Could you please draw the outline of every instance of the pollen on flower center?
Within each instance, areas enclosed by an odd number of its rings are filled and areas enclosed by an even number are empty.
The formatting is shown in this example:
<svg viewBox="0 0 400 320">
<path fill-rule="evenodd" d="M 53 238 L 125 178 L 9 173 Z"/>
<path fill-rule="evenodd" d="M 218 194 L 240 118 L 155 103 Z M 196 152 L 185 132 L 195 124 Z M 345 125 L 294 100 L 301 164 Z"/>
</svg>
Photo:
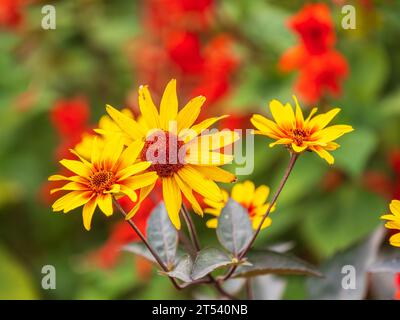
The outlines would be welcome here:
<svg viewBox="0 0 400 320">
<path fill-rule="evenodd" d="M 291 129 L 291 137 L 295 143 L 296 145 L 300 146 L 303 144 L 303 140 L 307 138 L 308 137 L 308 133 L 303 129 L 298 128 L 294 129 Z"/>
<path fill-rule="evenodd" d="M 184 142 L 180 140 L 175 134 L 166 131 L 158 130 L 146 138 L 145 144 L 142 150 L 141 157 L 142 161 L 149 161 L 153 164 L 148 168 L 157 172 L 158 176 L 163 177 L 169 177 L 171 176 L 184 166 L 183 155 L 184 155 L 182 147 L 184 147 Z"/>
<path fill-rule="evenodd" d="M 89 186 L 94 192 L 99 193 L 110 190 L 112 186 L 115 182 L 115 178 L 113 173 L 109 171 L 106 171 L 102 170 L 104 171 L 99 171 L 93 174 L 90 178 Z"/>
</svg>

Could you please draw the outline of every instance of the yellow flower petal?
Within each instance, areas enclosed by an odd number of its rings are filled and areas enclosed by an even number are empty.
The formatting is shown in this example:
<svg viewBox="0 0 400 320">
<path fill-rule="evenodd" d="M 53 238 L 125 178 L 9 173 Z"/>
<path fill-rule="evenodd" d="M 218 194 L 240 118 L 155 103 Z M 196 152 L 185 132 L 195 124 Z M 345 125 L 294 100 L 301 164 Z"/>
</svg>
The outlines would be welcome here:
<svg viewBox="0 0 400 320">
<path fill-rule="evenodd" d="M 318 140 L 319 143 L 327 143 L 331 141 L 335 140 L 346 133 L 352 132 L 354 130 L 351 126 L 347 125 L 334 125 L 317 132 L 311 136 L 311 140 L 312 139 Z"/>
<path fill-rule="evenodd" d="M 84 178 L 79 176 L 74 176 L 68 177 L 61 175 L 53 175 L 48 178 L 48 181 L 71 181 L 84 183 L 88 181 Z"/>
<path fill-rule="evenodd" d="M 163 197 L 167 211 L 172 223 L 177 230 L 180 230 L 181 225 L 179 215 L 181 209 L 182 203 L 181 192 L 175 179 L 171 177 L 166 178 L 162 178 Z"/>
<path fill-rule="evenodd" d="M 209 228 L 217 228 L 218 224 L 218 219 L 216 218 L 212 218 L 214 219 L 211 219 L 206 222 L 206 226 Z"/>
<path fill-rule="evenodd" d="M 391 245 L 393 246 L 400 247 L 400 233 L 398 233 L 396 234 L 392 236 L 391 236 L 389 240 Z"/>
<path fill-rule="evenodd" d="M 115 135 L 105 141 L 100 158 L 100 163 L 104 164 L 104 168 L 106 168 L 111 169 L 117 162 L 121 154 L 124 147 L 123 141 L 123 137 L 120 135 Z"/>
<path fill-rule="evenodd" d="M 66 194 L 54 202 L 52 206 L 53 211 L 59 211 L 64 210 L 64 208 L 68 207 L 71 202 L 76 202 L 77 199 L 78 201 L 82 198 L 82 194 L 86 197 L 89 199 L 91 194 L 91 192 L 85 192 L 83 193 L 80 191 L 73 191 Z"/>
<path fill-rule="evenodd" d="M 94 137 L 92 141 L 91 159 L 91 163 L 96 163 L 96 164 L 100 163 L 100 158 L 102 151 L 101 152 L 104 142 L 100 142 L 98 137 Z"/>
<path fill-rule="evenodd" d="M 105 193 L 114 194 L 119 193 L 121 189 L 121 185 L 117 184 L 114 184 L 111 188 L 110 190 L 102 192 L 104 193 L 107 194 Z"/>
<path fill-rule="evenodd" d="M 170 121 L 176 120 L 178 108 L 178 101 L 176 91 L 176 80 L 172 79 L 167 85 L 162 96 L 160 106 L 160 117 L 161 125 L 164 130 L 169 130 L 169 125 Z"/>
<path fill-rule="evenodd" d="M 247 207 L 249 207 L 253 200 L 255 191 L 255 186 L 253 182 L 249 180 L 247 180 L 242 183 L 243 187 L 242 203 Z"/>
<path fill-rule="evenodd" d="M 235 142 L 241 138 L 237 132 L 229 130 L 223 130 L 214 133 L 202 135 L 192 140 L 189 144 L 188 148 L 207 150 L 218 150 L 226 146 L 232 145 Z"/>
<path fill-rule="evenodd" d="M 208 166 L 212 165 L 217 166 L 227 164 L 232 162 L 233 160 L 233 155 L 218 153 L 220 152 L 212 152 L 206 151 L 202 152 L 199 150 L 194 149 L 194 150 L 190 149 L 190 151 L 188 150 L 189 154 L 186 155 L 185 160 L 186 163 L 196 165 L 203 165 Z"/>
<path fill-rule="evenodd" d="M 270 192 L 270 188 L 268 186 L 264 185 L 260 185 L 260 186 L 256 188 L 253 199 L 253 206 L 257 207 L 262 205 L 266 202 Z"/>
<path fill-rule="evenodd" d="M 227 171 L 216 166 L 201 166 L 193 165 L 194 168 L 201 173 L 207 178 L 217 182 L 229 183 L 233 183 L 237 179 L 235 175 Z"/>
<path fill-rule="evenodd" d="M 145 121 L 149 128 L 161 128 L 160 122 L 160 118 L 156 107 L 152 99 L 151 95 L 147 86 L 140 86 L 139 91 L 139 105 L 141 113 Z"/>
<path fill-rule="evenodd" d="M 128 146 L 122 153 L 120 157 L 119 166 L 120 169 L 123 169 L 132 164 L 135 163 L 144 146 L 144 142 L 140 140 L 137 140 L 128 145 Z"/>
<path fill-rule="evenodd" d="M 217 185 L 211 180 L 207 179 L 198 171 L 193 167 L 189 165 L 186 165 L 178 171 L 179 177 L 190 186 L 198 193 L 202 195 L 206 198 L 219 202 L 219 201 L 223 201 L 223 196 L 221 191 Z"/>
<path fill-rule="evenodd" d="M 294 152 L 295 151 L 296 153 L 300 153 L 306 150 L 309 147 L 306 145 L 298 146 L 297 144 L 293 143 L 292 142 L 291 146 Z"/>
<path fill-rule="evenodd" d="M 126 185 L 121 185 L 120 191 L 126 195 L 132 200 L 130 201 L 136 202 L 137 200 L 137 195 L 135 191 L 130 188 L 125 186 Z"/>
<path fill-rule="evenodd" d="M 260 130 L 260 134 L 266 135 L 274 139 L 279 139 L 284 136 L 284 134 L 274 121 L 272 121 L 263 116 L 258 114 L 254 114 L 250 120 L 253 125 L 259 130 Z"/>
<path fill-rule="evenodd" d="M 311 149 L 317 153 L 321 158 L 325 159 L 328 163 L 328 164 L 333 165 L 334 163 L 334 159 L 332 155 L 327 151 L 323 148 L 319 146 L 312 146 Z"/>
<path fill-rule="evenodd" d="M 77 190 L 85 191 L 89 190 L 87 185 L 81 184 L 83 183 L 73 182 L 73 181 L 68 183 L 62 187 L 50 190 L 50 194 L 54 194 L 56 192 L 64 190 L 73 191 L 79 191 Z"/>
<path fill-rule="evenodd" d="M 94 196 L 91 200 L 86 203 L 83 207 L 82 218 L 83 216 L 83 222 L 84 226 L 87 231 L 90 231 L 91 227 L 91 223 L 92 219 L 96 206 L 96 199 Z"/>
<path fill-rule="evenodd" d="M 81 155 L 75 150 L 73 149 L 69 149 L 69 151 L 77 157 L 78 157 L 80 161 L 86 165 L 86 166 L 91 167 L 91 163 Z"/>
<path fill-rule="evenodd" d="M 158 179 L 158 175 L 153 171 L 149 172 L 146 172 L 142 174 L 136 175 L 125 180 L 124 180 L 123 184 L 128 187 L 134 190 L 140 189 L 153 184 Z"/>
<path fill-rule="evenodd" d="M 295 102 L 296 110 L 295 114 L 296 124 L 297 128 L 303 128 L 304 124 L 304 117 L 301 109 L 296 96 L 293 96 L 293 98 Z"/>
<path fill-rule="evenodd" d="M 254 230 L 256 230 L 260 224 L 262 220 L 262 216 L 255 216 L 252 220 L 252 226 Z M 263 223 L 261 229 L 264 229 L 268 227 L 272 224 L 272 219 L 269 217 L 267 217 Z"/>
<path fill-rule="evenodd" d="M 236 202 L 241 203 L 244 201 L 244 191 L 245 193 L 244 187 L 242 183 L 236 183 L 233 187 L 231 193 L 231 198 L 236 201 Z"/>
<path fill-rule="evenodd" d="M 210 214 L 215 216 L 219 216 L 221 212 L 221 209 L 213 208 L 205 208 L 204 211 L 205 213 Z"/>
<path fill-rule="evenodd" d="M 79 161 L 75 160 L 70 160 L 64 159 L 60 161 L 60 165 L 61 164 L 69 170 L 78 175 L 81 176 L 87 177 L 90 176 L 91 172 L 91 168 L 90 168 L 83 163 Z"/>
<path fill-rule="evenodd" d="M 101 194 L 97 196 L 97 203 L 102 212 L 107 216 L 111 216 L 113 214 L 113 210 L 112 197 L 110 194 Z"/>
<path fill-rule="evenodd" d="M 137 204 L 133 207 L 131 211 L 127 214 L 125 219 L 128 220 L 132 218 L 137 212 L 140 207 L 140 205 L 143 201 L 153 189 L 155 185 L 155 181 L 154 183 L 141 188 L 140 193 L 139 200 Z"/>
<path fill-rule="evenodd" d="M 289 138 L 282 138 L 274 142 L 269 144 L 269 148 L 270 146 L 271 148 L 275 146 L 276 145 L 284 144 L 285 145 L 291 144 L 293 140 Z"/>
<path fill-rule="evenodd" d="M 143 138 L 145 136 L 145 132 L 144 130 L 136 121 L 117 110 L 108 104 L 106 107 L 106 111 L 119 127 L 124 132 L 134 140 Z"/>
<path fill-rule="evenodd" d="M 194 138 L 200 134 L 205 130 L 211 126 L 218 121 L 227 117 L 229 116 L 227 115 L 222 115 L 224 116 L 209 118 L 195 125 L 190 128 L 182 130 L 179 133 L 179 138 L 187 143 Z"/>
<path fill-rule="evenodd" d="M 151 162 L 146 161 L 142 161 L 127 167 L 124 169 L 118 172 L 118 173 L 117 177 L 119 181 L 125 180 L 125 179 L 145 170 L 150 167 L 151 163 Z"/>
<path fill-rule="evenodd" d="M 69 200 L 67 204 L 66 202 L 63 207 L 63 212 L 66 213 L 85 204 L 86 203 L 93 197 L 93 193 L 90 191 L 86 192 L 78 191 L 74 191 L 72 192 L 77 192 L 80 194 L 75 197 Z"/>
<path fill-rule="evenodd" d="M 390 209 L 393 214 L 394 215 L 400 218 L 400 201 L 398 200 L 392 200 L 392 202 L 390 204 Z"/>
<path fill-rule="evenodd" d="M 326 127 L 341 110 L 340 108 L 335 108 L 326 113 L 317 115 L 309 121 L 308 127 L 309 127 L 311 131 L 316 130 L 321 130 Z"/>
<path fill-rule="evenodd" d="M 177 122 L 178 128 L 177 126 L 178 132 L 179 132 L 184 129 L 189 128 L 191 127 L 198 117 L 200 113 L 202 105 L 203 105 L 206 99 L 204 96 L 199 96 L 190 100 L 179 112 L 177 116 Z"/>
<path fill-rule="evenodd" d="M 292 128 L 295 122 L 295 116 L 292 108 L 290 104 L 282 105 L 282 103 L 275 99 L 270 102 L 269 106 L 273 117 L 280 128 L 289 129 L 287 128 Z"/>
<path fill-rule="evenodd" d="M 176 173 L 173 178 L 175 179 L 177 184 L 178 184 L 179 188 L 182 192 L 187 200 L 189 201 L 192 206 L 192 207 L 196 214 L 203 216 L 203 210 L 194 196 L 192 192 L 192 190 Z"/>
</svg>

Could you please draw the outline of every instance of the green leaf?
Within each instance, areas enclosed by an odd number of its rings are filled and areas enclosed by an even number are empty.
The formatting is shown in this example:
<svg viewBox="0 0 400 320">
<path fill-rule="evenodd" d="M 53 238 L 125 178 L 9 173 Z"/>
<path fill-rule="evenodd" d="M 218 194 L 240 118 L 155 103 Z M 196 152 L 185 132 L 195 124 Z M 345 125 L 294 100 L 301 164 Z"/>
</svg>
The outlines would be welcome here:
<svg viewBox="0 0 400 320">
<path fill-rule="evenodd" d="M 345 83 L 345 87 L 344 91 L 354 103 L 368 103 L 377 99 L 377 97 L 385 83 L 389 70 L 388 58 L 384 48 L 376 43 L 372 44 L 367 42 L 361 41 L 357 43 L 354 42 L 350 45 L 343 44 L 343 50 L 349 62 L 351 72 L 349 78 Z"/>
<path fill-rule="evenodd" d="M 331 256 L 339 250 L 342 250 L 371 233 L 380 223 L 379 217 L 386 207 L 385 201 L 377 195 L 359 188 L 357 186 L 347 184 L 322 198 L 318 201 L 310 203 L 308 206 L 303 208 L 302 212 L 304 221 L 301 225 L 301 234 L 305 240 L 308 246 L 315 254 L 321 258 L 326 258 Z"/>
<path fill-rule="evenodd" d="M 245 208 L 235 201 L 230 198 L 218 218 L 218 226 L 216 231 L 219 242 L 229 251 L 236 257 L 242 251 L 252 238 L 253 232 L 248 212 Z"/>
<path fill-rule="evenodd" d="M 256 42 L 260 44 L 270 52 L 280 53 L 281 52 L 294 44 L 295 37 L 286 26 L 286 22 L 289 17 L 289 13 L 277 6 L 272 5 L 262 1 L 253 1 L 249 2 L 246 2 L 248 11 L 246 15 L 239 21 L 235 22 L 240 25 L 245 34 Z"/>
<path fill-rule="evenodd" d="M 213 271 L 219 268 L 230 265 L 236 262 L 229 256 L 224 252 L 216 248 L 205 248 L 198 253 L 194 263 L 191 277 L 194 281 L 202 278 Z"/>
<path fill-rule="evenodd" d="M 350 300 L 364 299 L 367 291 L 367 273 L 369 265 L 375 260 L 378 248 L 382 241 L 384 233 L 383 228 L 379 227 L 372 235 L 366 239 L 342 252 L 337 254 L 322 265 L 321 270 L 325 276 L 323 279 L 308 278 L 307 286 L 309 294 L 309 298 L 314 299 Z M 355 288 L 350 290 L 346 289 L 342 286 L 342 280 L 346 273 L 342 273 L 344 266 L 352 266 L 356 271 L 355 282 Z"/>
<path fill-rule="evenodd" d="M 382 115 L 387 118 L 390 117 L 396 116 L 400 114 L 400 88 L 398 87 L 392 92 L 388 95 L 384 97 L 380 103 L 379 108 Z"/>
<path fill-rule="evenodd" d="M 291 174 L 280 195 L 276 205 L 278 213 L 281 207 L 288 207 L 308 194 L 313 193 L 316 187 L 320 184 L 321 178 L 329 168 L 323 159 L 319 158 L 316 154 L 306 153 L 299 157 Z M 280 180 L 287 166 L 289 159 L 288 155 L 282 162 L 282 166 L 275 172 L 279 172 L 275 176 L 275 180 L 273 185 L 278 186 Z"/>
<path fill-rule="evenodd" d="M 128 252 L 130 252 L 143 257 L 151 262 L 156 263 L 157 263 L 153 256 L 144 243 L 140 242 L 133 242 L 131 243 L 126 245 L 122 247 L 122 250 Z"/>
<path fill-rule="evenodd" d="M 361 128 L 356 128 L 355 131 L 341 137 L 339 142 L 341 146 L 334 154 L 336 166 L 341 168 L 350 175 L 356 178 L 360 177 L 362 173 L 363 173 L 369 159 L 376 148 L 378 143 L 377 135 L 372 130 Z M 357 153 L 353 151 L 357 149 Z"/>
<path fill-rule="evenodd" d="M 268 250 L 251 250 L 248 254 L 247 259 L 253 265 L 243 265 L 239 266 L 234 274 L 234 277 L 252 277 L 267 274 L 289 274 L 304 275 L 321 276 L 321 274 L 315 267 L 304 261 L 296 257 L 284 253 L 280 253 Z"/>
<path fill-rule="evenodd" d="M 165 273 L 171 277 L 172 277 L 176 278 L 185 282 L 192 282 L 192 280 L 191 275 L 193 266 L 193 262 L 190 256 L 188 255 L 184 255 L 177 263 L 177 264 L 173 270 L 167 273 Z"/>
<path fill-rule="evenodd" d="M 0 299 L 38 299 L 37 293 L 34 287 L 32 280 L 24 268 L 4 247 L 0 246 Z"/>
<path fill-rule="evenodd" d="M 157 253 L 168 268 L 172 268 L 176 260 L 176 255 L 178 243 L 178 235 L 177 231 L 172 224 L 169 217 L 163 202 L 161 202 L 153 211 L 150 216 L 148 222 L 147 233 L 147 237 L 148 241 L 151 246 Z"/>
</svg>

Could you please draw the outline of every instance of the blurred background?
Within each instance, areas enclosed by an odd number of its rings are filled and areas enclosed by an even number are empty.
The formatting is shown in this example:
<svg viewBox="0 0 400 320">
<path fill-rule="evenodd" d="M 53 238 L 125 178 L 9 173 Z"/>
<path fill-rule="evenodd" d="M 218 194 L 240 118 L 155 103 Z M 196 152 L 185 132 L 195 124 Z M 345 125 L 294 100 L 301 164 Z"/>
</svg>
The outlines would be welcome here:
<svg viewBox="0 0 400 320">
<path fill-rule="evenodd" d="M 379 216 L 386 211 L 389 200 L 400 196 L 400 1 L 367 1 L 229 0 L 84 0 L 56 1 L 0 0 L 0 299 L 171 299 L 207 297 L 208 290 L 178 292 L 146 260 L 118 250 L 123 244 L 137 240 L 117 215 L 107 219 L 101 214 L 95 215 L 91 232 L 86 232 L 82 225 L 81 208 L 67 215 L 50 212 L 55 197 L 48 194 L 51 187 L 46 177 L 61 171 L 58 160 L 70 157 L 68 149 L 75 146 L 96 127 L 107 103 L 119 108 L 129 108 L 137 115 L 137 87 L 142 84 L 148 84 L 157 102 L 167 81 L 172 78 L 178 79 L 178 94 L 181 104 L 199 93 L 208 97 L 201 117 L 224 114 L 232 115 L 221 123 L 221 128 L 251 128 L 249 120 L 252 113 L 268 114 L 267 103 L 274 98 L 289 102 L 295 92 L 307 114 L 314 105 L 323 110 L 333 107 L 343 108 L 335 123 L 351 124 L 356 130 L 340 139 L 341 148 L 334 153 L 336 164 L 331 168 L 315 154 L 307 154 L 300 159 L 278 203 L 271 227 L 263 231 L 257 241 L 260 246 L 289 245 L 293 253 L 314 264 L 318 265 L 372 233 L 380 223 Z M 254 173 L 239 180 L 251 179 L 257 184 L 268 184 L 274 191 L 287 163 L 287 152 L 282 148 L 269 149 L 265 137 L 255 137 Z M 304 277 L 284 277 L 277 298 L 302 299 L 309 297 Z M 56 290 L 44 290 L 41 285 L 44 265 L 54 265 L 57 275 Z M 56 10 L 56 30 L 42 28 L 42 7 L 50 3 Z M 356 11 L 356 29 L 342 28 L 342 6 L 352 4 Z M 215 231 L 205 228 L 205 219 L 194 217 L 204 245 L 216 243 Z M 135 218 L 143 228 L 154 203 L 148 200 Z M 328 41 L 328 52 L 323 55 L 309 48 Z M 308 49 L 307 67 L 300 60 L 299 47 Z M 396 283 L 392 274 L 385 290 L 394 294 Z M 305 3 L 311 3 L 320 9 L 304 9 Z"/>
</svg>

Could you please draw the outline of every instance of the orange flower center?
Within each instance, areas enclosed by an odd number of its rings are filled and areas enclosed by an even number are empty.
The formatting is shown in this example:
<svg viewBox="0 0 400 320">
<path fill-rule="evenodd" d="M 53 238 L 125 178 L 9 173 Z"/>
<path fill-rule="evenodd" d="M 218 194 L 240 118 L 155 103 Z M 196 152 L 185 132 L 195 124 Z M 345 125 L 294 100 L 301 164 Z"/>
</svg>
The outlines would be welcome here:
<svg viewBox="0 0 400 320">
<path fill-rule="evenodd" d="M 155 132 L 148 137 L 147 138 L 141 154 L 142 161 L 149 161 L 153 163 L 148 169 L 156 171 L 159 177 L 169 177 L 171 176 L 184 166 L 184 142 L 180 140 L 175 134 L 165 131 L 160 130 Z"/>
<path fill-rule="evenodd" d="M 292 138 L 296 145 L 300 146 L 302 145 L 304 140 L 308 137 L 308 133 L 303 129 L 297 128 L 296 129 L 292 129 L 290 133 L 291 138 Z"/>
<path fill-rule="evenodd" d="M 115 182 L 115 177 L 113 173 L 109 171 L 105 171 L 103 170 L 95 173 L 90 177 L 89 187 L 95 192 L 98 193 L 102 193 L 111 189 L 112 186 Z"/>
</svg>

